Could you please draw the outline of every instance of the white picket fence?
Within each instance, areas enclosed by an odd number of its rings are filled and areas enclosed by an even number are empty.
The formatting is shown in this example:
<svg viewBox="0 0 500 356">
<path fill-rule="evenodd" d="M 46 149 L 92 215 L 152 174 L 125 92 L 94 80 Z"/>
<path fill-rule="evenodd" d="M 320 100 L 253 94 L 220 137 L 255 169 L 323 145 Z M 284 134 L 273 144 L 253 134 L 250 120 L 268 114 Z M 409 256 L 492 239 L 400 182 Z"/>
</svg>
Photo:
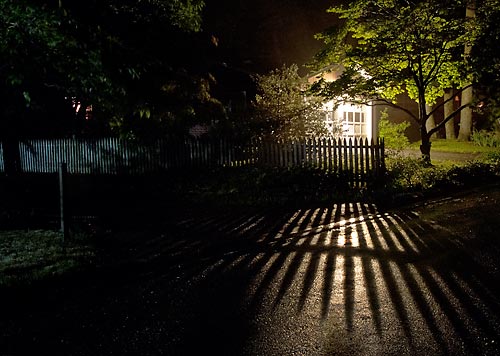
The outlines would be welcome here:
<svg viewBox="0 0 500 356">
<path fill-rule="evenodd" d="M 23 173 L 56 173 L 61 162 L 67 163 L 68 174 L 105 174 L 109 175 L 154 173 L 174 169 L 246 166 L 287 167 L 312 167 L 351 176 L 357 180 L 364 181 L 366 177 L 380 176 L 385 170 L 383 140 L 316 138 L 312 138 L 295 141 L 255 141 L 249 144 L 241 144 L 225 140 L 173 139 L 159 140 L 147 145 L 141 145 L 117 138 L 100 138 L 96 139 L 36 139 L 19 142 L 20 164 Z M 0 171 L 4 171 L 3 152 L 0 142 Z"/>
</svg>

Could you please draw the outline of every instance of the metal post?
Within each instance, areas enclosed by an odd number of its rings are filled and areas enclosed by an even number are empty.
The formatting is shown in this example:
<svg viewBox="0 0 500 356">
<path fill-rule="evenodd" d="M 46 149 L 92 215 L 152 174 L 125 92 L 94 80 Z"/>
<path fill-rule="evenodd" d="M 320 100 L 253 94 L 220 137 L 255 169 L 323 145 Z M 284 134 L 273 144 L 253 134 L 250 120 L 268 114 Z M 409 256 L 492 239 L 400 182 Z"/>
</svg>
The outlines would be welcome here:
<svg viewBox="0 0 500 356">
<path fill-rule="evenodd" d="M 65 196 L 65 188 L 67 168 L 67 164 L 63 162 L 59 167 L 59 186 L 60 208 L 60 227 L 63 234 L 63 243 L 67 238 L 68 228 L 66 218 L 67 218 L 66 213 L 66 209 L 67 209 L 66 205 Z"/>
</svg>

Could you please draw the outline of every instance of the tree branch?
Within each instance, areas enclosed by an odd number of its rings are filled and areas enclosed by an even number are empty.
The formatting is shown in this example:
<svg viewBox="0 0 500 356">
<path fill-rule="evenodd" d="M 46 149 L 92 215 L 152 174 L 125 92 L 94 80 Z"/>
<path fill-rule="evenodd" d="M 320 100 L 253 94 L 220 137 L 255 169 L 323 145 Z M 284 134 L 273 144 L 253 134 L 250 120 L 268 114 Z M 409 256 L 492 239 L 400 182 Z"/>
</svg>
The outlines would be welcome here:
<svg viewBox="0 0 500 356">
<path fill-rule="evenodd" d="M 461 105 L 459 108 L 458 108 L 452 113 L 445 118 L 437 125 L 435 127 L 428 131 L 428 135 L 430 136 L 438 131 L 449 121 L 458 113 L 462 111 L 464 109 L 469 106 L 470 103 L 469 103 Z"/>
<path fill-rule="evenodd" d="M 443 106 L 450 101 L 453 100 L 456 95 L 461 93 L 462 92 L 466 89 L 473 86 L 473 84 L 468 84 L 468 85 L 462 88 L 456 90 L 458 91 L 448 99 L 444 101 L 438 105 L 434 105 L 434 109 L 428 114 L 428 117 L 432 116 L 439 108 Z"/>
<path fill-rule="evenodd" d="M 420 123 L 417 116 L 408 109 L 402 106 L 396 104 L 386 99 L 378 98 L 375 100 L 383 103 L 379 104 L 378 105 L 375 101 L 373 104 L 366 104 L 369 106 L 388 106 L 401 110 L 409 115 L 417 124 L 421 124 Z"/>
<path fill-rule="evenodd" d="M 344 103 L 351 103 L 373 107 L 376 106 L 388 106 L 402 111 L 406 113 L 419 125 L 421 124 L 420 121 L 416 115 L 408 109 L 404 107 L 394 103 L 387 99 L 382 98 L 378 98 L 371 100 L 358 100 L 350 98 L 343 98 L 337 102 Z M 448 121 L 465 108 L 471 104 L 467 103 L 461 106 L 437 125 L 433 129 L 429 130 L 429 134 L 431 135 L 441 129 Z M 442 106 L 448 102 L 454 99 L 455 96 L 463 91 L 468 88 L 472 86 L 472 83 L 466 86 L 457 90 L 452 97 L 444 101 L 438 105 L 435 105 L 432 111 L 426 115 L 425 121 L 431 116 Z"/>
<path fill-rule="evenodd" d="M 442 46 L 442 51 L 436 55 L 435 53 L 433 57 L 434 58 L 434 62 L 431 67 L 431 68 L 428 73 L 427 79 L 425 80 L 424 81 L 424 86 L 426 87 L 437 78 L 440 69 L 443 63 L 442 60 L 441 60 L 446 50 L 445 45 L 446 47 L 446 41 L 443 47 Z"/>
</svg>

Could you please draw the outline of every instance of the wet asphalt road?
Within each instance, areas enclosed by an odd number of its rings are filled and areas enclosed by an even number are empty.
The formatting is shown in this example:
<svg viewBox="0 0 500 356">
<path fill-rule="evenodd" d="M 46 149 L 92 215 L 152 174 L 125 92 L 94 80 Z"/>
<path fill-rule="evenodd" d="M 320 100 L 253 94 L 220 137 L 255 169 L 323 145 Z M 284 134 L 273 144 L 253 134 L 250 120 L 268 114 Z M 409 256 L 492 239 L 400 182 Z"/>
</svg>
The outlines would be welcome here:
<svg viewBox="0 0 500 356">
<path fill-rule="evenodd" d="M 380 211 L 375 205 L 354 203 L 291 211 L 189 217 L 171 224 L 137 232 L 108 257 L 113 264 L 71 286 L 47 286 L 5 297 L 0 307 L 0 355 L 408 355 L 500 355 L 500 295 L 497 291 L 500 280 L 500 187 L 491 186 L 436 201 L 390 211 Z"/>
</svg>

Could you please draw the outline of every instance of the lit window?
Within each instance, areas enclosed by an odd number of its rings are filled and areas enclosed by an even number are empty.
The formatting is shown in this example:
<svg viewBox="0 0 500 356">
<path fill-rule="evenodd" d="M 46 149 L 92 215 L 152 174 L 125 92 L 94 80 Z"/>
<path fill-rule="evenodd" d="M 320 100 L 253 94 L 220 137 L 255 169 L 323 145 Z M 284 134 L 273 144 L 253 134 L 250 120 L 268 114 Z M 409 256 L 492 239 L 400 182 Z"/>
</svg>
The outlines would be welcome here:
<svg viewBox="0 0 500 356">
<path fill-rule="evenodd" d="M 343 112 L 343 120 L 344 136 L 351 137 L 366 137 L 367 131 L 364 112 L 358 112 Z"/>
</svg>

